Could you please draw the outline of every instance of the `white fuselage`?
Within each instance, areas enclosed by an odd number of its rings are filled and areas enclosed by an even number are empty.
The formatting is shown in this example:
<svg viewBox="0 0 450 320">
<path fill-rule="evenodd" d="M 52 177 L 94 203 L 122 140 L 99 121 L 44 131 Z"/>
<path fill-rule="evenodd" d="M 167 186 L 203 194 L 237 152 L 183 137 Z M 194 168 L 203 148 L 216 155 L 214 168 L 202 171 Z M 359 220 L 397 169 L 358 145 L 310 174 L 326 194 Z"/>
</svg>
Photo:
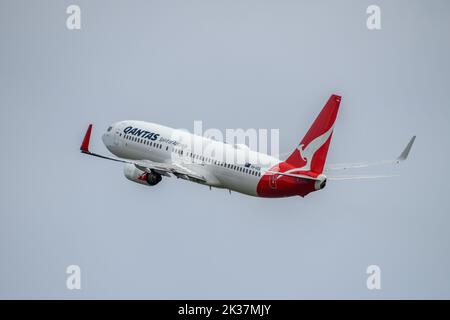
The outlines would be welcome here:
<svg viewBox="0 0 450 320">
<path fill-rule="evenodd" d="M 257 197 L 257 187 L 261 178 L 266 171 L 280 162 L 277 158 L 250 150 L 246 146 L 229 144 L 192 134 L 183 130 L 179 130 L 156 124 L 140 121 L 122 121 L 113 124 L 103 136 L 102 140 L 109 151 L 121 158 L 133 160 L 149 160 L 154 162 L 165 163 L 181 164 L 185 167 L 193 170 L 206 178 L 205 185 L 232 190 Z"/>
</svg>

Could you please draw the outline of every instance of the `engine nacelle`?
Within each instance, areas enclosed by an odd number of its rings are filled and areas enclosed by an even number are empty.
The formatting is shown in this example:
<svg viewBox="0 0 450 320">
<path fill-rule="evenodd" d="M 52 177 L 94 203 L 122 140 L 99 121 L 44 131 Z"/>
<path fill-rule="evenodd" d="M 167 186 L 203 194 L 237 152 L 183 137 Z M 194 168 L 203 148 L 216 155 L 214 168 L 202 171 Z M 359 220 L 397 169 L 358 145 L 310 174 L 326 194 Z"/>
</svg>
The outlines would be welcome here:
<svg viewBox="0 0 450 320">
<path fill-rule="evenodd" d="M 135 165 L 131 164 L 125 164 L 124 169 L 124 173 L 125 177 L 131 181 L 142 184 L 147 185 L 153 186 L 157 184 L 162 180 L 162 176 L 156 172 L 148 173 L 138 169 Z"/>
</svg>

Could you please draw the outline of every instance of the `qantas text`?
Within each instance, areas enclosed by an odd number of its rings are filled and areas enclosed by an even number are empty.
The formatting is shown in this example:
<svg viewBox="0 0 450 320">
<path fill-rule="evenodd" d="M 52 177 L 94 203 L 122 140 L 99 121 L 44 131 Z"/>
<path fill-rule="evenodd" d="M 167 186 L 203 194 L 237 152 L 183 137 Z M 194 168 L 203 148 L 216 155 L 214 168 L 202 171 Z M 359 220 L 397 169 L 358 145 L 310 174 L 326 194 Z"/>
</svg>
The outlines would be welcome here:
<svg viewBox="0 0 450 320">
<path fill-rule="evenodd" d="M 127 127 L 123 130 L 125 134 L 128 134 L 136 136 L 142 138 L 146 138 L 152 140 L 152 141 L 157 140 L 157 139 L 159 136 L 159 134 L 158 134 L 140 129 L 138 128 L 134 128 L 130 126 L 128 127 Z"/>
</svg>

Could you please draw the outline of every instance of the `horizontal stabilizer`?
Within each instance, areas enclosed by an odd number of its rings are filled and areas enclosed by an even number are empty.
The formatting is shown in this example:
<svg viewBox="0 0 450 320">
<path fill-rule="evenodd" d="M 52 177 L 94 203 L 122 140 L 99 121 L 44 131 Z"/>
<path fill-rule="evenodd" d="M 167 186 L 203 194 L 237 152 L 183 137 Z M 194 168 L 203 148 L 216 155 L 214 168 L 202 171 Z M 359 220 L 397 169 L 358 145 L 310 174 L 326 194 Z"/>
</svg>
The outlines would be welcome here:
<svg viewBox="0 0 450 320">
<path fill-rule="evenodd" d="M 338 181 L 343 180 L 357 180 L 372 179 L 389 178 L 399 176 L 397 175 L 356 175 L 353 175 L 349 176 L 328 176 L 327 179 L 330 180 Z"/>
<path fill-rule="evenodd" d="M 351 163 L 337 164 L 331 164 L 327 165 L 324 171 L 329 172 L 329 171 L 340 170 L 371 167 L 389 164 L 397 164 L 407 159 L 412 147 L 415 140 L 416 136 L 413 136 L 410 140 L 405 148 L 400 155 L 400 156 L 394 159 L 387 160 L 383 160 L 368 162 Z"/>
<path fill-rule="evenodd" d="M 289 173 L 283 172 L 268 171 L 265 173 L 274 174 L 272 175 L 286 176 L 295 178 L 299 178 L 308 180 L 317 181 L 322 181 L 322 179 L 316 178 L 306 175 Z"/>
</svg>

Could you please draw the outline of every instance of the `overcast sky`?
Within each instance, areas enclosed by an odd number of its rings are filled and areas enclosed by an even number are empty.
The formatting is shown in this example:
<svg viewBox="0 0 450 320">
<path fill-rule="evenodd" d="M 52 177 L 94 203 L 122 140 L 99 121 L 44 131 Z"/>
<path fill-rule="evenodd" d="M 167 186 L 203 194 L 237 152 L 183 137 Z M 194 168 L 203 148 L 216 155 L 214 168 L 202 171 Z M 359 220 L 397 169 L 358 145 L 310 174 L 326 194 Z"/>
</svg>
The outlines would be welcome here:
<svg viewBox="0 0 450 320">
<path fill-rule="evenodd" d="M 2 150 L 0 161 L 0 298 L 358 298 L 450 298 L 450 236 L 449 163 L 450 109 L 449 100 L 450 48 L 448 38 L 450 27 L 449 1 L 375 1 L 381 8 L 381 30 L 368 31 L 366 9 L 374 1 L 264 1 L 258 0 L 222 1 L 49 1 L 1 0 L 0 5 L 0 139 Z M 362 170 L 356 173 L 395 173 L 401 176 L 382 180 L 329 182 L 325 189 L 303 198 L 259 199 L 174 179 L 165 179 L 155 187 L 147 187 L 125 180 L 121 164 L 80 155 L 79 147 L 88 123 L 95 124 L 90 148 L 108 154 L 100 138 L 108 125 L 118 120 L 139 119 L 192 130 L 194 121 L 202 119 L 204 128 L 279 128 L 281 152 L 294 149 L 332 92 L 343 96 L 327 163 L 388 159 L 398 155 L 413 134 L 418 136 L 409 159 L 399 167 Z M 76 3 L 81 7 L 81 30 L 66 29 L 66 6 Z M 381 291 L 366 289 L 366 267 L 375 264 L 381 268 Z M 66 289 L 66 266 L 80 265 L 82 290 Z"/>
</svg>

